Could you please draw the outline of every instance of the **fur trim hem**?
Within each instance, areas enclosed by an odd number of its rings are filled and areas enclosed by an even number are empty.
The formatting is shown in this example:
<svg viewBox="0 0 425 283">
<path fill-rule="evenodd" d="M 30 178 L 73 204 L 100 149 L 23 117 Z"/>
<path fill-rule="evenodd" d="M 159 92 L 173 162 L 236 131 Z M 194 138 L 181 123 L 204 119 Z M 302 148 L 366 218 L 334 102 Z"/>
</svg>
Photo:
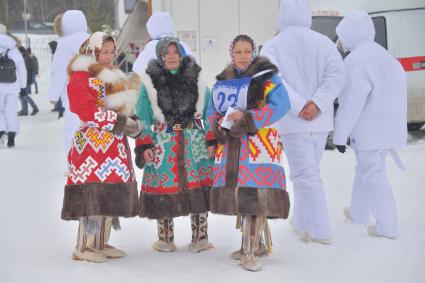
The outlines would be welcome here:
<svg viewBox="0 0 425 283">
<path fill-rule="evenodd" d="M 287 219 L 289 214 L 290 206 L 289 196 L 286 190 L 268 188 L 264 189 L 246 187 L 242 187 L 234 189 L 230 189 L 227 187 L 217 187 L 211 189 L 210 209 L 212 213 L 227 215 L 240 215 L 244 216 L 251 215 L 261 216 L 271 218 L 280 218 Z"/>
<path fill-rule="evenodd" d="M 133 217 L 137 215 L 139 211 L 138 201 L 137 182 L 132 183 L 119 183 L 115 184 L 105 183 L 94 183 L 78 185 L 66 185 L 64 191 L 64 198 L 61 218 L 64 220 L 77 220 L 81 217 L 85 217 L 93 215 L 100 215 L 118 217 Z"/>
<path fill-rule="evenodd" d="M 150 76 L 146 74 L 142 74 L 140 78 L 142 82 L 142 83 L 146 89 L 153 113 L 154 118 L 158 121 L 162 123 L 166 122 L 165 121 L 165 118 L 161 110 L 158 105 L 158 95 L 157 91 L 154 86 L 152 80 Z"/>
<path fill-rule="evenodd" d="M 202 71 L 202 69 L 198 75 L 198 99 L 196 104 L 196 108 L 195 117 L 197 118 L 201 118 L 204 111 L 205 103 L 205 95 L 207 88 L 207 86 L 203 78 Z"/>
<path fill-rule="evenodd" d="M 148 149 L 153 149 L 155 145 L 151 144 L 148 144 L 144 145 L 140 145 L 134 148 L 135 156 L 135 162 L 137 167 L 141 169 L 143 169 L 146 163 L 143 156 L 143 152 Z"/>
<path fill-rule="evenodd" d="M 114 134 L 121 134 L 123 131 L 125 127 L 127 121 L 127 117 L 121 114 L 117 114 L 117 119 L 113 128 L 111 131 Z"/>
<path fill-rule="evenodd" d="M 209 208 L 209 202 L 210 188 L 206 187 L 202 187 L 194 189 L 188 190 L 174 194 L 163 194 L 141 193 L 140 202 L 140 206 L 141 210 L 139 216 L 151 219 L 172 218 L 180 216 L 185 216 L 191 214 L 198 214 L 208 212 Z"/>
<path fill-rule="evenodd" d="M 238 182 L 239 166 L 239 159 L 241 144 L 241 140 L 240 138 L 236 138 L 229 135 L 228 138 L 228 151 L 226 168 L 225 175 L 225 187 L 229 190 L 236 187 Z"/>
<path fill-rule="evenodd" d="M 230 134 L 234 137 L 240 137 L 247 134 L 255 134 L 257 131 L 252 114 L 251 112 L 245 112 L 242 119 L 238 121 L 235 122 L 230 131 Z"/>
</svg>

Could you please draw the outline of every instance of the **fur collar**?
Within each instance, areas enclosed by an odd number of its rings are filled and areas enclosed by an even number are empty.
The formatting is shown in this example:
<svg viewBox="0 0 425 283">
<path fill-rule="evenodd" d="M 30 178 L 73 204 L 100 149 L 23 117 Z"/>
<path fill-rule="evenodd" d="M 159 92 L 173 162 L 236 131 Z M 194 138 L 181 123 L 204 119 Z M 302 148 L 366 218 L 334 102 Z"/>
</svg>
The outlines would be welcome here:
<svg viewBox="0 0 425 283">
<path fill-rule="evenodd" d="M 77 54 L 70 62 L 68 66 L 68 72 L 69 76 L 72 72 L 83 71 L 89 73 L 91 77 L 96 77 L 101 80 L 105 83 L 115 83 L 121 80 L 125 80 L 126 76 L 123 72 L 116 67 L 115 66 L 111 68 L 105 67 L 98 63 L 93 57 L 86 55 Z"/>
<path fill-rule="evenodd" d="M 216 77 L 217 80 L 230 80 L 242 77 L 251 77 L 260 72 L 266 70 L 271 69 L 272 71 L 259 76 L 252 79 L 248 90 L 247 97 L 247 109 L 252 109 L 256 108 L 261 107 L 264 102 L 264 88 L 266 81 L 270 79 L 274 74 L 278 73 L 278 68 L 267 59 L 267 58 L 259 56 L 260 57 L 256 57 L 246 71 L 238 75 L 234 68 L 232 64 L 230 64 L 219 74 Z"/>
<path fill-rule="evenodd" d="M 196 82 L 197 86 L 198 96 L 196 103 L 194 116 L 197 118 L 201 118 L 205 105 L 205 94 L 207 87 L 203 77 L 201 68 L 197 64 L 194 58 L 190 56 L 186 56 L 183 60 L 178 75 L 181 82 Z M 152 108 L 154 119 L 162 123 L 166 121 L 163 110 L 160 107 L 158 103 L 158 91 L 155 87 L 152 78 L 155 78 L 161 84 L 167 84 L 167 76 L 164 76 L 164 70 L 155 59 L 150 61 L 146 73 L 142 74 L 140 77 L 142 83 L 146 89 Z"/>
<path fill-rule="evenodd" d="M 107 109 L 112 110 L 129 117 L 134 114 L 134 108 L 137 101 L 139 84 L 133 80 L 128 80 L 125 74 L 116 67 L 109 68 L 103 66 L 96 61 L 93 57 L 85 55 L 77 54 L 70 62 L 68 66 L 68 74 L 79 71 L 88 72 L 90 77 L 95 77 L 103 82 L 105 86 L 105 99 L 104 99 Z"/>
</svg>

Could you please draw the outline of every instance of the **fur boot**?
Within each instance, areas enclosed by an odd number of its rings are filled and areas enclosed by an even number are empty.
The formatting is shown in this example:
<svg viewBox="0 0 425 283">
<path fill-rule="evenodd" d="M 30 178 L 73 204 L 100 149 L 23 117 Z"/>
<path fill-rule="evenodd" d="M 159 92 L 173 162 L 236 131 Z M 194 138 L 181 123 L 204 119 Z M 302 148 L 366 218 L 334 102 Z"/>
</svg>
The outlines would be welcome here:
<svg viewBox="0 0 425 283">
<path fill-rule="evenodd" d="M 95 262 L 99 263 L 102 262 L 106 262 L 107 258 L 103 253 L 96 249 L 96 235 L 100 229 L 100 224 L 99 217 L 93 216 L 89 217 L 84 217 L 80 218 L 79 225 L 77 241 L 77 245 L 73 253 L 72 259 L 77 260 L 83 260 L 91 262 Z"/>
<path fill-rule="evenodd" d="M 176 251 L 176 247 L 174 244 L 174 225 L 173 218 L 163 218 L 157 220 L 158 233 L 158 237 L 159 239 L 153 244 L 152 248 L 157 251 L 164 252 L 172 252 Z"/>
<path fill-rule="evenodd" d="M 203 213 L 199 214 L 190 214 L 191 221 L 192 237 L 192 241 L 188 246 L 188 250 L 194 253 L 197 253 L 213 248 L 212 244 L 208 242 L 208 213 Z"/>
<path fill-rule="evenodd" d="M 247 270 L 252 271 L 258 271 L 262 269 L 262 264 L 258 260 L 256 255 L 258 254 L 260 239 L 262 228 L 262 218 L 257 216 L 245 216 L 243 224 L 243 234 L 242 255 L 240 264 Z"/>
<path fill-rule="evenodd" d="M 125 252 L 114 247 L 108 244 L 110 237 L 111 230 L 113 217 L 102 216 L 101 219 L 101 232 L 99 233 L 99 237 L 96 237 L 96 248 L 108 258 L 121 258 L 126 256 Z"/>
</svg>

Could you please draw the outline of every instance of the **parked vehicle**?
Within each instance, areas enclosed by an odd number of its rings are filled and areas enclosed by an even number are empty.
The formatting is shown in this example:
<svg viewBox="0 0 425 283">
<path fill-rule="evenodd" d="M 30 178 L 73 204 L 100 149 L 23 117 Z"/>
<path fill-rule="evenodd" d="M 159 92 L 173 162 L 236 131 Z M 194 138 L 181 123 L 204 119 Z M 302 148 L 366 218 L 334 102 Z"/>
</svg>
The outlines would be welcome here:
<svg viewBox="0 0 425 283">
<path fill-rule="evenodd" d="M 399 60 L 407 73 L 408 77 L 408 130 L 419 130 L 425 123 L 425 35 L 424 31 L 425 23 L 425 7 L 421 8 L 371 12 L 370 14 L 374 23 L 376 32 L 375 41 L 388 50 L 393 56 Z M 335 28 L 343 17 L 334 13 L 327 13 L 328 15 L 323 15 L 313 16 L 312 29 L 325 35 L 335 42 L 337 41 L 337 36 L 335 33 Z"/>
</svg>

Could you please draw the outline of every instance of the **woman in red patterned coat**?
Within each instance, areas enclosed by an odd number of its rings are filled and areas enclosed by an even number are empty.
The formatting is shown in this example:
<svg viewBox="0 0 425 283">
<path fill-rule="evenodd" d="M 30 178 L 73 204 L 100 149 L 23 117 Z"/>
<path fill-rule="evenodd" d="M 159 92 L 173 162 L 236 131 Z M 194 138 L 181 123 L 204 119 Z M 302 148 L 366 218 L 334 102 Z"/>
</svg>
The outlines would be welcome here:
<svg viewBox="0 0 425 283">
<path fill-rule="evenodd" d="M 77 114 L 82 122 L 82 126 L 76 132 L 68 155 L 69 171 L 65 190 L 62 214 L 62 220 L 79 220 L 79 228 L 77 245 L 73 253 L 73 259 L 97 262 L 104 262 L 108 258 L 117 258 L 125 256 L 125 253 L 107 244 L 111 229 L 113 217 L 132 217 L 138 215 L 138 193 L 131 160 L 130 151 L 126 135 L 137 135 L 141 130 L 139 124 L 132 119 L 126 117 L 131 115 L 131 111 L 122 106 L 115 107 L 125 101 L 136 102 L 137 96 L 137 90 L 131 88 L 131 84 L 120 70 L 111 65 L 115 54 L 115 43 L 113 38 L 101 32 L 96 32 L 81 46 L 79 54 L 74 57 L 68 65 L 69 81 L 67 88 L 71 111 Z"/>
</svg>

